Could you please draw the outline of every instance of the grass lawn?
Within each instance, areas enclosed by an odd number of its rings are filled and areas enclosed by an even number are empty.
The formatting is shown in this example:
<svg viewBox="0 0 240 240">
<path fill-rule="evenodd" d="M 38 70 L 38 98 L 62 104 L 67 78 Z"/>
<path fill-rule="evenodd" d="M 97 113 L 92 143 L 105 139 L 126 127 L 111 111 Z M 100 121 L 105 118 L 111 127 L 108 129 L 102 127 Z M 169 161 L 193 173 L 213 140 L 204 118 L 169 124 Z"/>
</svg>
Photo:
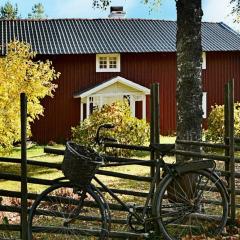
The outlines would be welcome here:
<svg viewBox="0 0 240 240">
<path fill-rule="evenodd" d="M 112 177 L 104 176 L 99 175 L 99 177 L 104 183 L 113 188 L 134 190 L 135 191 L 148 191 L 149 185 L 148 183 Z M 43 146 L 30 146 L 27 151 L 27 158 L 33 160 L 41 161 L 44 162 L 61 163 L 64 157 L 51 154 L 44 153 Z M 28 165 L 28 177 L 32 177 L 44 179 L 54 179 L 63 176 L 61 171 L 44 167 L 41 167 Z M 110 170 L 118 172 L 132 174 L 132 175 L 149 176 L 150 168 L 142 166 L 131 165 L 131 166 L 114 167 L 110 168 L 105 168 L 105 170 Z M 20 175 L 20 164 L 0 163 L 0 172 L 9 173 Z M 6 190 L 16 191 L 20 191 L 20 184 L 19 182 L 0 180 L 0 188 Z M 28 184 L 28 192 L 40 193 L 42 191 L 47 187 L 45 186 L 33 184 Z M 139 204 L 143 202 L 145 199 L 137 197 L 131 197 L 124 195 L 126 196 L 120 196 L 121 199 L 127 202 L 135 202 Z M 19 147 L 16 147 L 12 153 L 6 157 L 16 158 L 20 158 L 21 153 Z M 146 153 L 140 152 L 133 158 L 149 159 L 149 155 Z M 176 141 L 173 137 L 169 138 L 163 137 L 161 140 L 162 144 Z M 64 146 L 58 145 L 53 148 L 60 148 L 64 149 Z M 5 200 L 8 204 L 13 200 L 9 200 Z M 9 219 L 13 215 L 7 215 Z M 115 212 L 114 215 L 119 214 L 118 212 Z M 110 200 L 109 196 L 105 197 Z M 11 236 L 5 235 L 9 237 Z"/>
<path fill-rule="evenodd" d="M 147 192 L 149 189 L 149 183 L 133 181 L 133 180 L 122 179 L 113 177 L 98 175 L 98 176 L 108 187 L 120 189 L 126 189 L 136 191 L 142 191 Z M 32 146 L 28 148 L 27 155 L 28 159 L 46 162 L 61 163 L 64 157 L 51 154 L 46 154 L 43 150 L 43 146 Z M 32 166 L 28 165 L 28 176 L 37 178 L 46 179 L 54 179 L 63 176 L 61 171 L 47 168 L 43 167 Z M 145 176 L 149 176 L 150 168 L 148 167 L 133 165 L 128 166 L 105 168 L 105 170 L 109 170 L 123 173 L 127 173 L 132 175 Z M 10 173 L 20 175 L 20 164 L 0 163 L 0 172 Z M 20 183 L 17 182 L 1 180 L 0 183 L 0 188 L 5 190 L 18 191 L 20 190 Z M 119 196 L 123 201 L 128 202 L 133 202 L 137 204 L 142 204 L 146 198 L 134 197 L 125 195 Z M 43 186 L 34 184 L 28 184 L 28 191 L 31 192 L 39 193 L 47 187 Z M 175 143 L 175 137 L 161 137 L 161 143 Z M 20 158 L 20 148 L 15 148 L 9 157 Z M 149 159 L 148 153 L 138 152 L 134 158 Z M 119 218 L 119 217 L 123 218 L 127 217 L 122 212 L 114 211 L 112 213 L 112 217 Z M 124 225 L 115 225 L 113 223 L 112 229 L 124 230 L 128 230 L 128 227 Z M 175 160 L 174 157 L 167 157 L 164 159 L 168 162 L 172 162 Z M 64 146 L 60 145 L 57 145 L 53 148 L 59 148 L 64 149 Z M 107 200 L 110 200 L 109 196 L 106 195 Z M 10 237 L 10 235 L 3 235 L 6 237 Z M 220 152 L 216 152 L 216 154 L 220 154 Z M 1 232 L 0 235 L 1 238 Z"/>
<path fill-rule="evenodd" d="M 27 158 L 33 160 L 41 161 L 46 162 L 61 163 L 63 158 L 63 156 L 59 156 L 50 154 L 45 154 L 43 148 L 43 146 L 37 146 L 39 145 L 35 146 L 32 146 L 28 148 L 27 153 Z M 28 176 L 31 177 L 35 177 L 43 179 L 52 179 L 57 178 L 62 175 L 60 171 L 43 167 L 28 165 Z M 2 163 L 0 163 L 0 172 L 10 173 L 20 175 L 20 164 Z M 18 182 L 0 180 L 0 189 L 11 190 L 15 191 L 13 190 L 19 191 L 20 189 L 20 183 Z M 29 192 L 36 192 L 40 191 L 44 189 L 44 186 L 40 186 L 35 184 L 29 184 L 28 187 Z M 11 156 L 5 156 L 7 157 L 20 158 L 21 152 L 20 148 L 16 147 L 10 155 Z M 62 146 L 57 145 L 53 147 L 62 148 L 64 147 Z"/>
<path fill-rule="evenodd" d="M 43 146 L 33 145 L 28 148 L 27 153 L 27 158 L 33 160 L 41 161 L 46 162 L 61 163 L 64 157 L 51 154 L 44 153 Z M 29 165 L 28 168 L 28 176 L 37 178 L 46 179 L 54 179 L 63 176 L 61 171 L 44 167 L 33 166 Z M 135 181 L 125 180 L 117 178 L 104 176 L 100 176 L 100 179 L 112 186 L 116 186 L 120 183 L 123 188 L 127 188 L 131 186 L 135 189 L 140 189 L 144 186 L 141 184 L 139 184 Z M 136 175 L 145 176 L 149 175 L 149 167 L 137 166 L 129 166 L 117 167 L 111 168 L 111 170 L 119 172 L 131 174 Z M 20 175 L 20 164 L 0 163 L 0 172 L 10 173 Z M 20 191 L 20 183 L 11 181 L 0 180 L 0 188 L 6 190 Z M 28 184 L 28 192 L 40 192 L 47 187 L 43 186 L 34 184 Z M 20 147 L 16 147 L 12 153 L 6 157 L 20 158 L 21 153 L 20 151 Z M 161 137 L 161 143 L 172 143 L 175 141 L 175 137 Z M 142 152 L 138 152 L 136 157 L 143 159 L 149 159 L 148 153 Z M 54 148 L 64 149 L 64 146 L 60 145 L 55 145 Z M 172 160 L 167 158 L 167 162 Z M 110 170 L 107 167 L 106 170 Z"/>
</svg>

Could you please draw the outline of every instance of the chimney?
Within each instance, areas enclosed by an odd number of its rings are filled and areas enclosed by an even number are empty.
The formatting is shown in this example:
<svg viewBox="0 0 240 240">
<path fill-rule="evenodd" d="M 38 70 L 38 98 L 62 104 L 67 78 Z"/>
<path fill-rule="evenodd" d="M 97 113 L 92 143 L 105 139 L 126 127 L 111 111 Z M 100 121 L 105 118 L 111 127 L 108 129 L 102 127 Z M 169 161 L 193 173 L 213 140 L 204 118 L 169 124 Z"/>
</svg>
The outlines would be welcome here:
<svg viewBox="0 0 240 240">
<path fill-rule="evenodd" d="M 111 8 L 110 6 L 110 11 L 109 18 L 124 18 L 126 14 L 126 13 L 127 12 L 123 11 L 123 7 L 121 6 L 112 6 Z"/>
</svg>

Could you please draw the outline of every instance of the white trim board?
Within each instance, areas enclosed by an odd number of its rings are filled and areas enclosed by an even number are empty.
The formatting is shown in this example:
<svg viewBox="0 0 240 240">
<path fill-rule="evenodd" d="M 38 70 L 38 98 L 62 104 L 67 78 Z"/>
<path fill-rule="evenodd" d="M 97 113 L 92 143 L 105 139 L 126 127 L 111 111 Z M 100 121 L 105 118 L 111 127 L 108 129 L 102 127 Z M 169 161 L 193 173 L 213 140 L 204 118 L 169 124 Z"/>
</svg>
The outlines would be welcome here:
<svg viewBox="0 0 240 240">
<path fill-rule="evenodd" d="M 122 77 L 118 76 L 105 82 L 95 87 L 91 88 L 91 89 L 80 94 L 78 94 L 74 95 L 74 98 L 84 98 L 90 95 L 92 95 L 96 92 L 101 90 L 113 84 L 118 82 L 137 90 L 142 92 L 146 95 L 149 95 L 150 93 L 150 89 L 143 86 L 139 84 L 133 82 Z"/>
</svg>

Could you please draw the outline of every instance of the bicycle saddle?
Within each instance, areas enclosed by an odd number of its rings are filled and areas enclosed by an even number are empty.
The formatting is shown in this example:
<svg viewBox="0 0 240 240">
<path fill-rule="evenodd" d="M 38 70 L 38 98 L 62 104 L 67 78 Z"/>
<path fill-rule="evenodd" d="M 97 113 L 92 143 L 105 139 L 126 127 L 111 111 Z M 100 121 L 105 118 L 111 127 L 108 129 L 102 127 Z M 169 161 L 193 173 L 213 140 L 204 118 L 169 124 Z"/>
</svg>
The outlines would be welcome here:
<svg viewBox="0 0 240 240">
<path fill-rule="evenodd" d="M 163 156 L 167 154 L 170 154 L 171 153 L 171 149 L 172 151 L 175 147 L 175 144 L 150 144 L 150 146 L 149 147 L 154 150 L 157 151 L 159 151 L 161 156 Z"/>
</svg>

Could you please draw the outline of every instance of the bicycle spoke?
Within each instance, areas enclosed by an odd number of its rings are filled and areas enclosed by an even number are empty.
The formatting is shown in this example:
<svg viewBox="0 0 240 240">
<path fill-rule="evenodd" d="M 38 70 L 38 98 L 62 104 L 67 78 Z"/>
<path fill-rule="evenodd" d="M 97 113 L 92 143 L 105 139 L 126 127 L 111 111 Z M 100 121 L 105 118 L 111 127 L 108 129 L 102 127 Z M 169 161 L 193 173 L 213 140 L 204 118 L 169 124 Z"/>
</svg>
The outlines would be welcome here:
<svg viewBox="0 0 240 240">
<path fill-rule="evenodd" d="M 104 211 L 106 211 L 103 206 L 100 199 L 93 191 L 88 192 L 80 189 L 76 192 L 73 185 L 69 183 L 64 183 L 63 186 L 57 184 L 56 188 L 52 187 L 49 191 L 46 190 L 39 202 L 35 207 L 35 210 L 30 215 L 30 222 L 32 222 L 30 231 L 33 239 L 39 239 L 78 240 L 84 239 L 88 240 L 97 239 L 106 239 L 103 237 L 99 237 L 104 235 L 104 232 L 108 233 L 108 219 L 105 219 Z"/>
<path fill-rule="evenodd" d="M 220 183 L 219 178 L 213 176 L 211 172 L 205 171 L 193 171 L 185 173 L 178 177 L 171 177 L 165 178 L 165 182 L 159 185 L 156 194 L 158 194 L 158 200 L 155 199 L 156 211 L 158 215 L 157 219 L 159 223 L 160 231 L 163 233 L 167 240 L 177 239 L 181 239 L 187 236 L 193 237 L 194 236 L 200 236 L 213 237 L 220 233 L 226 223 L 227 215 L 227 198 L 225 192 Z"/>
</svg>

